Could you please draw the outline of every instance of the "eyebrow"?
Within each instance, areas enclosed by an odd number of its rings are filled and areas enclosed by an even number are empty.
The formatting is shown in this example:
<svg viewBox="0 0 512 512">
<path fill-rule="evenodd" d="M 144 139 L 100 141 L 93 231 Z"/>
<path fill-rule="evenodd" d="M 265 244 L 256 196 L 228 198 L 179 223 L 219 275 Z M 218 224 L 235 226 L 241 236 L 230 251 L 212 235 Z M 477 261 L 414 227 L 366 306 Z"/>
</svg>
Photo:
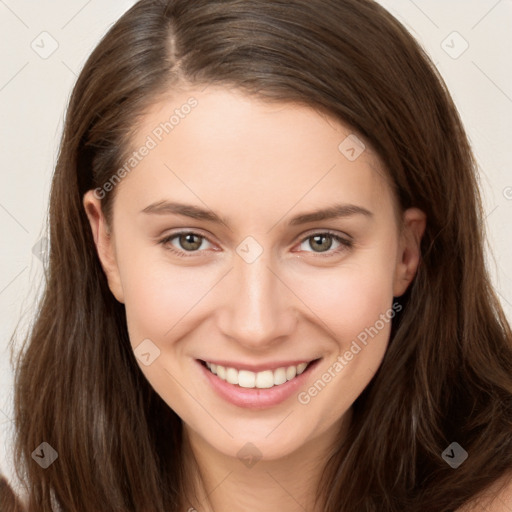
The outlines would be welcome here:
<svg viewBox="0 0 512 512">
<path fill-rule="evenodd" d="M 162 215 L 171 214 L 180 215 L 199 220 L 203 220 L 226 225 L 230 224 L 228 219 L 222 217 L 210 210 L 203 209 L 198 206 L 167 201 L 163 200 L 152 204 L 143 209 L 140 213 Z M 292 226 L 299 225 L 318 221 L 348 217 L 355 215 L 363 215 L 369 217 L 373 217 L 373 213 L 367 209 L 363 207 L 351 204 L 336 204 L 329 207 L 321 209 L 317 209 L 311 212 L 299 214 L 294 217 L 287 223 Z"/>
</svg>

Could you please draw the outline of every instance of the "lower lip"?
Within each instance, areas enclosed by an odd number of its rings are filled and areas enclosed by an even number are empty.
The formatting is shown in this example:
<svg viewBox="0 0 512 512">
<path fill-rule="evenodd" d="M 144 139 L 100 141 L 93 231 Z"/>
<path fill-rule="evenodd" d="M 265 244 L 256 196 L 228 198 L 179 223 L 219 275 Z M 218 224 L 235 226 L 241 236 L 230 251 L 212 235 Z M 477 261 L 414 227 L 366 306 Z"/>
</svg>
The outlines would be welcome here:
<svg viewBox="0 0 512 512">
<path fill-rule="evenodd" d="M 320 360 L 316 360 L 309 364 L 304 372 L 283 384 L 264 389 L 254 388 L 245 388 L 226 382 L 213 373 L 199 361 L 197 362 L 205 377 L 216 392 L 225 400 L 237 406 L 252 409 L 260 409 L 273 407 L 283 402 L 292 396 L 305 382 L 308 378 L 310 373 Z"/>
</svg>

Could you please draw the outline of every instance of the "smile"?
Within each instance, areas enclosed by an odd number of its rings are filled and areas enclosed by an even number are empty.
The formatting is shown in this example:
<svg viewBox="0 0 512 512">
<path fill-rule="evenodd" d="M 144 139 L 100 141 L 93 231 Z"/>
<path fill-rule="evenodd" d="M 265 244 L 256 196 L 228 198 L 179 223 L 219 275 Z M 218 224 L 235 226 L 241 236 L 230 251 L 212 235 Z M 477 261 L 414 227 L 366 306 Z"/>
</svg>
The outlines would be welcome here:
<svg viewBox="0 0 512 512">
<path fill-rule="evenodd" d="M 234 385 L 249 389 L 254 388 L 263 389 L 267 389 L 275 386 L 279 386 L 293 379 L 304 372 L 308 366 L 313 361 L 293 365 L 280 367 L 273 370 L 269 369 L 257 372 L 229 367 L 227 367 L 217 364 L 205 362 L 206 367 L 215 375 L 222 380 Z"/>
<path fill-rule="evenodd" d="M 262 409 L 277 406 L 298 393 L 299 389 L 306 386 L 312 371 L 320 363 L 321 357 L 308 361 L 303 360 L 285 361 L 256 365 L 224 361 L 211 362 L 213 361 L 196 360 L 208 387 L 224 400 L 238 407 L 253 409 Z"/>
</svg>

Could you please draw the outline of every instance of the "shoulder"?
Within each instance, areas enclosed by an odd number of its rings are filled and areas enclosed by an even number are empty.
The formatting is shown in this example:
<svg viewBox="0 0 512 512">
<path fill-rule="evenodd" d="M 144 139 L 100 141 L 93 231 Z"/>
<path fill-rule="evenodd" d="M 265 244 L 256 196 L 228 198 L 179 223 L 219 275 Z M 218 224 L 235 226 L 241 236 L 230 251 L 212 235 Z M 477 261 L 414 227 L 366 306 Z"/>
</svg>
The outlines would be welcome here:
<svg viewBox="0 0 512 512">
<path fill-rule="evenodd" d="M 512 512 L 512 471 L 510 471 L 499 479 L 488 488 L 482 492 L 469 502 L 455 512 Z"/>
</svg>

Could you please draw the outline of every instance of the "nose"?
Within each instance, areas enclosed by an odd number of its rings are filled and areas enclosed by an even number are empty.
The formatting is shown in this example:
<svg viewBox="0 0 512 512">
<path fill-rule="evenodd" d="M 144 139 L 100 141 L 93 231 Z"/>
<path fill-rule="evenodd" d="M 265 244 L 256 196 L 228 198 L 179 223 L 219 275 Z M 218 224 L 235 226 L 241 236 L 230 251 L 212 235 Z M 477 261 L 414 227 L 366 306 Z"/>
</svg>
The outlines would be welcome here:
<svg viewBox="0 0 512 512">
<path fill-rule="evenodd" d="M 218 327 L 225 336 L 252 350 L 264 350 L 274 343 L 282 341 L 293 333 L 297 320 L 297 312 L 294 306 L 293 294 L 270 263 L 265 251 L 260 257 L 250 264 L 243 259 L 236 256 L 234 263 L 234 267 L 227 277 L 220 293 L 225 297 L 221 306 L 218 310 Z"/>
</svg>

